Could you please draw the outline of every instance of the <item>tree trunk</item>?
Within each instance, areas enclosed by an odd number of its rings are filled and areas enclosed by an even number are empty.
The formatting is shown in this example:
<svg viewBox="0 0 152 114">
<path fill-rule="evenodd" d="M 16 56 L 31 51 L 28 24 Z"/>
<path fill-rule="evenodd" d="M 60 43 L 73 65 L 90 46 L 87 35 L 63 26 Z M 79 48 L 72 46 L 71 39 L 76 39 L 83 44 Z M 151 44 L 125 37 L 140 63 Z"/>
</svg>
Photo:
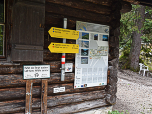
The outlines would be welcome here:
<svg viewBox="0 0 152 114">
<path fill-rule="evenodd" d="M 143 25 L 144 21 L 145 13 L 145 8 L 144 6 L 140 6 L 137 10 L 138 10 L 140 18 L 136 20 L 136 24 L 134 24 L 138 27 L 138 31 L 134 31 L 133 33 L 133 37 L 131 47 L 129 58 L 130 64 L 130 69 L 134 71 L 138 71 L 139 62 L 139 58 L 141 47 L 141 39 L 140 37 L 142 36 L 142 32 L 143 32 L 141 29 Z"/>
</svg>

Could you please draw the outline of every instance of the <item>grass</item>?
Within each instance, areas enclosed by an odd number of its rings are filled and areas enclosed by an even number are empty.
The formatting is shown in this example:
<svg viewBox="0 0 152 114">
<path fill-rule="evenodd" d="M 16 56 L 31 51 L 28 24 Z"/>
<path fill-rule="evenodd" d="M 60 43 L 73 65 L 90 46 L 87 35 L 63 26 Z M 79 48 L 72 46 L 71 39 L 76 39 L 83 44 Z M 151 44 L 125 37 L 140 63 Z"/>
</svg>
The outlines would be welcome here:
<svg viewBox="0 0 152 114">
<path fill-rule="evenodd" d="M 112 112 L 108 111 L 108 114 L 129 114 L 129 113 L 126 109 L 126 112 L 120 112 L 117 110 L 114 111 L 110 111 Z"/>
</svg>

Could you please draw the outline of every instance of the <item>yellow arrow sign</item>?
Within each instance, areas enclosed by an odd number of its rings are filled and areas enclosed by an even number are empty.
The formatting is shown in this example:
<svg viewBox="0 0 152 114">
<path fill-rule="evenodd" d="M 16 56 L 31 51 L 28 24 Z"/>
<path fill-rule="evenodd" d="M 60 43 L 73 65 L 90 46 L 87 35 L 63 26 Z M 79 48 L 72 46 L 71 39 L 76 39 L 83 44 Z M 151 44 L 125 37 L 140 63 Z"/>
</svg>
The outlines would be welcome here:
<svg viewBox="0 0 152 114">
<path fill-rule="evenodd" d="M 67 29 L 60 28 L 52 27 L 51 28 L 48 32 L 49 33 L 51 37 L 60 38 L 70 39 L 77 40 L 79 37 L 79 31 L 78 31 Z"/>
<path fill-rule="evenodd" d="M 79 53 L 79 45 L 77 44 L 72 44 L 58 43 L 51 43 L 48 47 L 52 54 L 53 53 Z"/>
</svg>

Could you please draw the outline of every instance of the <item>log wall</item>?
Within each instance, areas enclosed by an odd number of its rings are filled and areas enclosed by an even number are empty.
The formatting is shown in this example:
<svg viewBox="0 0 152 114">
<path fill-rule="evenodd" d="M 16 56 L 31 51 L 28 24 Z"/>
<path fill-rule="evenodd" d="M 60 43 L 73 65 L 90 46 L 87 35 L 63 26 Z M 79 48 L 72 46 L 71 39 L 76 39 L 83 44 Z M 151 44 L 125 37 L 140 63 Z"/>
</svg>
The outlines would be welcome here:
<svg viewBox="0 0 152 114">
<path fill-rule="evenodd" d="M 23 80 L 23 65 L 50 64 L 51 77 L 48 81 L 48 88 L 47 107 L 48 113 L 55 114 L 66 113 L 72 113 L 79 112 L 91 109 L 113 104 L 116 102 L 117 82 L 117 70 L 118 66 L 119 46 L 119 33 L 120 19 L 121 17 L 120 12 L 121 8 L 121 4 L 120 0 L 46 0 L 45 7 L 45 22 L 44 41 L 43 62 L 38 63 L 30 62 L 21 62 L 16 64 L 9 63 L 11 64 L 1 64 L 0 67 L 0 113 L 25 113 L 26 80 Z M 65 74 L 65 81 L 61 81 L 61 69 L 60 71 L 61 63 L 61 54 L 57 53 L 51 53 L 47 48 L 51 42 L 56 42 L 61 43 L 62 39 L 53 38 L 49 36 L 48 31 L 51 27 L 58 27 L 63 28 L 63 18 L 67 18 L 68 20 L 67 24 L 67 28 L 75 30 L 76 28 L 76 21 L 82 21 L 100 24 L 110 25 L 109 52 L 109 61 L 108 66 L 109 64 L 108 75 L 108 86 L 89 87 L 91 88 L 74 89 L 74 72 Z M 41 98 L 41 79 L 35 79 L 37 80 L 32 80 L 34 85 L 33 86 L 33 92 L 32 109 L 33 113 L 37 114 L 41 112 L 41 102 L 40 104 Z M 13 23 L 11 18 L 13 6 L 13 2 L 12 1 L 7 4 L 9 9 L 8 15 L 9 19 L 8 18 L 7 23 Z M 75 54 L 66 54 L 66 63 L 69 62 L 75 64 Z M 59 93 L 53 93 L 53 87 L 65 87 L 65 92 Z M 11 38 L 11 25 L 8 31 L 7 44 L 10 44 Z M 10 56 L 11 47 L 9 47 L 7 51 L 7 63 Z M 68 43 L 75 43 L 75 40 L 67 40 Z M 75 65 L 73 65 L 73 69 L 75 69 Z"/>
</svg>

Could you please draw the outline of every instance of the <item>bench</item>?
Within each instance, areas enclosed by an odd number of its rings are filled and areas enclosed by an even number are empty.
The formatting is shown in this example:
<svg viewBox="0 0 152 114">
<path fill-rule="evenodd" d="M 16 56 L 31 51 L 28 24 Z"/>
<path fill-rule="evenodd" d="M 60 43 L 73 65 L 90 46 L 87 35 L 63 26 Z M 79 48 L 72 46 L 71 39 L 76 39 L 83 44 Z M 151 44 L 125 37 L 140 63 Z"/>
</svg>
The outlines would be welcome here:
<svg viewBox="0 0 152 114">
<path fill-rule="evenodd" d="M 145 76 L 145 72 L 148 71 L 149 71 L 148 68 L 148 66 L 143 65 L 145 64 L 139 63 L 140 69 L 139 73 L 140 75 L 142 70 L 143 72 L 143 76 Z"/>
</svg>

